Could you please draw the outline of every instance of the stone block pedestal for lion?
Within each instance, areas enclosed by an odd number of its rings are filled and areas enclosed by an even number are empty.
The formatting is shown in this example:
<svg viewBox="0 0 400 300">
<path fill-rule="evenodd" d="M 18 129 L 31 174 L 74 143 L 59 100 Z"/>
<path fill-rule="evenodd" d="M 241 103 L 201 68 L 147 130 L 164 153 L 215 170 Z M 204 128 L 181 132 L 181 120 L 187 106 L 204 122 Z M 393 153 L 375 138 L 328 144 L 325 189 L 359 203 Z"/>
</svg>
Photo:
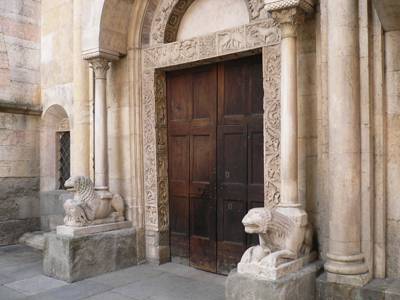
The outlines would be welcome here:
<svg viewBox="0 0 400 300">
<path fill-rule="evenodd" d="M 114 271 L 137 264 L 136 241 L 136 231 L 132 227 L 132 223 L 125 220 L 125 213 L 124 202 L 121 196 L 102 189 L 95 189 L 90 177 L 78 176 L 67 180 L 65 186 L 74 190 L 74 195 L 64 201 L 65 214 L 64 225 L 57 227 L 56 232 L 47 234 L 45 243 L 43 268 L 45 275 L 69 282 L 77 281 L 105 273 Z"/>
<path fill-rule="evenodd" d="M 58 234 L 53 232 L 46 235 L 46 240 L 44 254 L 43 270 L 45 275 L 65 281 L 70 282 L 74 282 L 105 273 L 114 271 L 132 266 L 137 264 L 136 243 L 136 236 L 135 231 L 131 226 L 130 222 L 122 222 L 113 224 L 105 224 L 119 227 L 124 229 L 93 233 L 82 234 L 82 230 L 99 230 L 91 226 L 82 228 L 73 233 L 70 228 L 64 228 L 66 234 Z"/>
<path fill-rule="evenodd" d="M 228 300 L 309 300 L 315 299 L 316 279 L 322 267 L 322 262 L 314 262 L 295 272 L 287 274 L 287 275 L 276 280 L 267 280 L 251 274 L 238 273 L 237 270 L 233 270 L 229 275 L 225 284 L 225 299 Z"/>
</svg>

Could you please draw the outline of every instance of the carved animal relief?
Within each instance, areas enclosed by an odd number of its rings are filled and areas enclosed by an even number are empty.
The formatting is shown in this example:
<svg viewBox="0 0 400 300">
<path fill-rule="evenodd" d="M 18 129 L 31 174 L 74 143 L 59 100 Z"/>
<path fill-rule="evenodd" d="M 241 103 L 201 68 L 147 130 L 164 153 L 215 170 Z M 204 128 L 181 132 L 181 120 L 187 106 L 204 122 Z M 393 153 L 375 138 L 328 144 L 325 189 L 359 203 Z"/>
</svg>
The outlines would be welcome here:
<svg viewBox="0 0 400 300">
<path fill-rule="evenodd" d="M 242 221 L 246 232 L 252 234 L 258 234 L 260 245 L 249 248 L 244 254 L 238 266 L 238 273 L 251 273 L 257 276 L 268 279 L 270 273 L 286 263 L 309 255 L 312 247 L 312 229 L 307 220 L 307 215 L 300 210 L 300 215 L 295 217 L 291 214 L 287 214 L 285 210 L 279 211 L 279 209 L 259 208 L 254 208 L 249 211 Z"/>
<path fill-rule="evenodd" d="M 117 194 L 112 194 L 107 192 L 100 194 L 95 191 L 94 186 L 90 178 L 82 176 L 75 177 L 72 177 L 65 182 L 65 187 L 75 189 L 74 197 L 65 201 L 64 208 L 66 215 L 64 219 L 64 225 L 79 227 L 85 226 L 124 221 L 124 202 L 121 196 Z"/>
</svg>

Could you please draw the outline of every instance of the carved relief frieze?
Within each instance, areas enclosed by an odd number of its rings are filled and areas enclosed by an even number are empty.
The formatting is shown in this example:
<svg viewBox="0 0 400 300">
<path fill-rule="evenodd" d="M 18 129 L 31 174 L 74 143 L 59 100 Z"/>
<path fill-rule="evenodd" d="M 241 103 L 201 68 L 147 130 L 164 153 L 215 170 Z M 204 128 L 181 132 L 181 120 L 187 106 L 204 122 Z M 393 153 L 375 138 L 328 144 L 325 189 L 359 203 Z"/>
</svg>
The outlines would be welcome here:
<svg viewBox="0 0 400 300">
<path fill-rule="evenodd" d="M 264 190 L 265 194 L 265 206 L 270 208 L 276 206 L 280 201 L 280 122 L 281 118 L 280 109 L 280 46 L 272 46 L 274 47 L 263 48 L 263 60 L 264 94 L 264 157 L 265 165 L 264 180 L 265 186 Z"/>
<path fill-rule="evenodd" d="M 170 44 L 170 58 L 169 62 L 171 65 L 178 64 L 190 61 L 193 61 L 198 59 L 198 52 L 197 47 L 198 43 L 197 39 L 191 39 L 193 40 L 188 40 L 180 42 L 177 42 Z"/>
<path fill-rule="evenodd" d="M 198 42 L 199 54 L 199 59 L 216 56 L 217 55 L 216 44 L 216 36 L 214 35 L 210 35 L 208 36 L 200 37 Z"/>
<path fill-rule="evenodd" d="M 262 0 L 247 0 L 247 5 L 249 10 L 250 18 L 253 20 L 255 20 L 263 16 L 264 1 Z"/>
<path fill-rule="evenodd" d="M 220 32 L 217 35 L 217 44 L 218 54 L 221 54 L 220 55 L 239 51 L 245 48 L 246 48 L 246 39 L 245 30 L 243 26 L 240 27 Z"/>
<path fill-rule="evenodd" d="M 259 23 L 255 23 L 247 25 L 246 26 L 247 48 L 260 47 L 258 46 L 271 45 L 278 44 L 281 39 L 280 31 L 276 23 L 272 18 L 269 18 L 264 21 Z"/>
<path fill-rule="evenodd" d="M 155 16 L 151 25 L 150 44 L 152 46 L 159 45 L 165 43 L 170 43 L 176 41 L 176 38 L 179 26 L 182 19 L 187 10 L 194 1 L 195 0 L 161 0 L 155 12 Z M 264 7 L 264 0 L 245 0 L 249 13 L 250 21 L 256 21 L 269 16 Z"/>
</svg>

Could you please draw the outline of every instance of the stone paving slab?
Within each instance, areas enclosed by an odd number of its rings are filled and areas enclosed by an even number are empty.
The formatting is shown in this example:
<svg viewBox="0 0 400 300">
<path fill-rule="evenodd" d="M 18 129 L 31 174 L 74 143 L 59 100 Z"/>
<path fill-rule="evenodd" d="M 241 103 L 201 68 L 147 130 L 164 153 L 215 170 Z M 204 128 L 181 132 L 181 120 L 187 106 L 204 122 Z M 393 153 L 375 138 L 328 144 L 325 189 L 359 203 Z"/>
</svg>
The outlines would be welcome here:
<svg viewBox="0 0 400 300">
<path fill-rule="evenodd" d="M 0 248 L 0 300 L 28 299 L 33 300 L 78 300 L 82 299 L 93 300 L 213 300 L 224 300 L 224 285 L 226 277 L 198 270 L 182 265 L 170 263 L 159 266 L 146 264 L 132 267 L 70 284 L 44 276 L 41 268 L 42 260 L 41 253 L 24 246 L 9 246 Z M 1 262 L 7 267 L 2 269 Z"/>
<path fill-rule="evenodd" d="M 5 284 L 6 287 L 13 289 L 23 294 L 28 295 L 34 295 L 45 291 L 50 290 L 66 285 L 66 283 L 62 281 L 58 280 L 42 275 L 38 275 L 31 278 L 20 280 Z"/>
</svg>

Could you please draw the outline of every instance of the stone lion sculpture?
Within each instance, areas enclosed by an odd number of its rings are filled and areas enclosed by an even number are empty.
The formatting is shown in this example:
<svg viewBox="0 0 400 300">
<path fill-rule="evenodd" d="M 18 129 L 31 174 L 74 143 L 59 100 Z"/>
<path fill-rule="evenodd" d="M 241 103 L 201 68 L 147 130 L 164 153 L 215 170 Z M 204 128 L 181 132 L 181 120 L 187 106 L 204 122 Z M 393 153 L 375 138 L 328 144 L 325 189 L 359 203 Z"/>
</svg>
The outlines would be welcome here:
<svg viewBox="0 0 400 300">
<path fill-rule="evenodd" d="M 239 272 L 241 264 L 255 264 L 269 268 L 276 268 L 281 264 L 309 254 L 312 247 L 312 227 L 305 221 L 300 221 L 285 215 L 276 209 L 260 208 L 253 208 L 247 214 L 242 221 L 246 232 L 252 234 L 254 233 L 259 234 L 259 239 L 260 245 L 254 246 L 246 250 L 239 264 Z"/>
<path fill-rule="evenodd" d="M 120 195 L 108 193 L 104 195 L 99 194 L 95 191 L 93 183 L 89 177 L 79 176 L 68 178 L 68 180 L 64 183 L 66 188 L 73 188 L 75 192 L 73 199 L 67 199 L 64 204 L 64 208 L 66 215 L 64 219 L 64 224 L 70 226 L 75 226 L 79 227 L 83 226 L 100 224 L 124 221 L 124 201 Z"/>
</svg>

